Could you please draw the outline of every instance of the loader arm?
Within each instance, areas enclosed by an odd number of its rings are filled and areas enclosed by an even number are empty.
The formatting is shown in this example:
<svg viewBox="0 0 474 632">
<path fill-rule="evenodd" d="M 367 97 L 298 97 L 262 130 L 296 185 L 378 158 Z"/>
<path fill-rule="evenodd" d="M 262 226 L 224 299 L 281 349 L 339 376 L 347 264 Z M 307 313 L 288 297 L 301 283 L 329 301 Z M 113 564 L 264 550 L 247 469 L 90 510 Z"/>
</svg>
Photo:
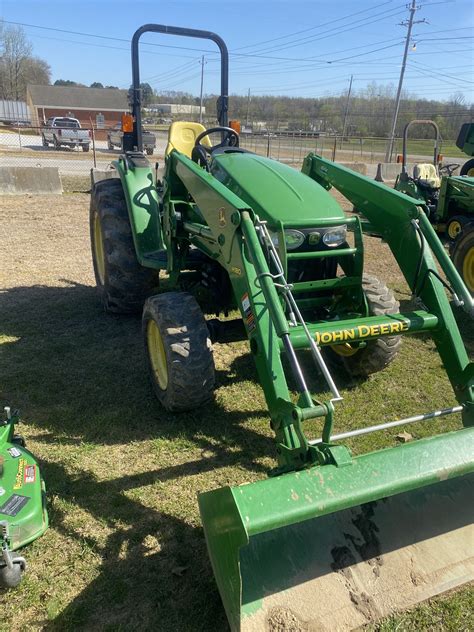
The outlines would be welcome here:
<svg viewBox="0 0 474 632">
<path fill-rule="evenodd" d="M 327 188 L 334 187 L 358 208 L 370 222 L 370 226 L 387 242 L 414 296 L 431 313 L 437 316 L 439 325 L 431 334 L 439 352 L 458 401 L 466 405 L 463 414 L 464 424 L 474 426 L 474 364 L 470 363 L 442 282 L 435 263 L 435 257 L 452 287 L 454 299 L 474 319 L 474 301 L 430 223 L 422 205 L 419 201 L 335 163 L 310 153 L 303 163 L 302 171 Z"/>
</svg>

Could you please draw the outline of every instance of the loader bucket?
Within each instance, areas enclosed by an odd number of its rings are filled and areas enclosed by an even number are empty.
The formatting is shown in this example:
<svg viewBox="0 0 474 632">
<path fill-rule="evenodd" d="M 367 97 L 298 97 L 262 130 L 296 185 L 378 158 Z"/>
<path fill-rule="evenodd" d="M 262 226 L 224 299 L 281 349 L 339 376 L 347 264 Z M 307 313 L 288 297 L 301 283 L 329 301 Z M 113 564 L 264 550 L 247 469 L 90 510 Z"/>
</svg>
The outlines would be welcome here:
<svg viewBox="0 0 474 632">
<path fill-rule="evenodd" d="M 199 504 L 211 562 L 230 625 L 232 630 L 263 631 L 350 630 L 474 579 L 474 427 L 356 457 L 346 466 L 324 465 L 233 488 L 228 487 L 201 494 Z"/>
</svg>

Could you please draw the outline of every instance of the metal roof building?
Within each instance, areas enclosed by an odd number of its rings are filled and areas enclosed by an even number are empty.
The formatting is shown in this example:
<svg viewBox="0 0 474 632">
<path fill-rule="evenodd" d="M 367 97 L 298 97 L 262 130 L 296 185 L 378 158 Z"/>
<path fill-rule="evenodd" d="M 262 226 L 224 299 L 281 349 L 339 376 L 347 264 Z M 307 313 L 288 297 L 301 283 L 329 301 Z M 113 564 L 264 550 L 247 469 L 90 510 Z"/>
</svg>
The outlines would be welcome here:
<svg viewBox="0 0 474 632">
<path fill-rule="evenodd" d="M 0 120 L 6 122 L 29 122 L 31 119 L 29 109 L 25 102 L 0 99 Z"/>
</svg>

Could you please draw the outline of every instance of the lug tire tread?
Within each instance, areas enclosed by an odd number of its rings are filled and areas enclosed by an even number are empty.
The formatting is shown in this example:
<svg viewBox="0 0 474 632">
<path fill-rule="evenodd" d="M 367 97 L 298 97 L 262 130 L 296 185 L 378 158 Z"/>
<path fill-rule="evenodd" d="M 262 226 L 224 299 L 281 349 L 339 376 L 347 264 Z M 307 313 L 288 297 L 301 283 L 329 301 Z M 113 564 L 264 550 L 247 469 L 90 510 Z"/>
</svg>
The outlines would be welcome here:
<svg viewBox="0 0 474 632">
<path fill-rule="evenodd" d="M 158 284 L 158 274 L 153 270 L 141 266 L 136 257 L 125 198 L 120 179 L 114 178 L 98 182 L 94 187 L 91 194 L 90 215 L 90 224 L 92 255 L 94 270 L 97 286 L 103 306 L 107 312 L 116 313 L 135 313 L 140 311 L 146 298 Z M 94 253 L 94 232 L 93 228 L 94 216 L 96 212 L 99 216 L 103 240 L 105 263 L 105 283 L 101 284 Z"/>
<path fill-rule="evenodd" d="M 367 346 L 354 355 L 342 359 L 347 370 L 354 376 L 367 377 L 386 368 L 395 358 L 401 346 L 402 336 L 388 336 L 367 342 Z M 381 316 L 399 312 L 399 303 L 395 298 L 393 293 L 386 285 L 373 275 L 364 274 L 362 281 L 363 288 L 369 307 L 370 315 Z"/>
<path fill-rule="evenodd" d="M 166 410 L 174 412 L 180 412 L 194 409 L 212 398 L 215 382 L 215 371 L 212 347 L 207 326 L 202 312 L 195 298 L 187 292 L 167 292 L 162 294 L 148 298 L 144 307 L 142 322 L 142 328 L 151 380 L 156 396 Z M 149 320 L 155 320 L 161 335 L 166 355 L 168 371 L 168 384 L 166 389 L 162 390 L 154 377 L 147 347 L 147 328 Z"/>
</svg>

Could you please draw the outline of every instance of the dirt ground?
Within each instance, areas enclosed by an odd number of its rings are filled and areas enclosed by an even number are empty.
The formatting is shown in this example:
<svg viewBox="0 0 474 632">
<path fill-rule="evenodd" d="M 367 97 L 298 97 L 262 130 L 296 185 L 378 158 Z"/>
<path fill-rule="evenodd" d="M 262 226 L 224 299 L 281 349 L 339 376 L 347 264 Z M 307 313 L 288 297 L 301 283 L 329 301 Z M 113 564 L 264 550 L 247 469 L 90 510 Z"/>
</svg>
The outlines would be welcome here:
<svg viewBox="0 0 474 632">
<path fill-rule="evenodd" d="M 38 457 L 47 483 L 51 529 L 25 551 L 31 568 L 16 592 L 0 595 L 0 631 L 33 630 L 162 630 L 168 632 L 224 631 L 228 628 L 207 556 L 196 500 L 197 492 L 263 478 L 274 464 L 274 447 L 263 397 L 245 344 L 222 345 L 216 355 L 217 381 L 216 399 L 201 411 L 172 416 L 164 413 L 153 397 L 146 378 L 139 317 L 115 317 L 104 314 L 97 301 L 91 262 L 88 222 L 89 195 L 77 193 L 58 196 L 14 196 L 0 198 L 0 403 L 20 407 L 24 423 L 19 427 L 33 453 Z M 380 406 L 387 419 L 453 403 L 452 393 L 432 343 L 419 339 L 409 343 L 399 364 L 359 389 L 344 389 L 353 402 L 342 408 L 341 421 L 350 427 L 361 414 L 368 423 L 380 420 Z M 380 630 L 473 630 L 472 589 L 463 589 L 451 597 L 381 624 Z M 394 268 L 387 246 L 374 239 L 368 239 L 367 270 L 386 280 L 400 299 L 409 299 L 408 288 Z M 380 447 L 398 445 L 393 432 L 383 438 Z M 396 386 L 406 376 L 414 388 L 401 391 Z M 373 449 L 372 444 L 361 441 L 359 450 Z M 420 376 L 427 377 L 421 386 L 415 382 Z M 426 431 L 412 431 L 416 439 Z"/>
</svg>

